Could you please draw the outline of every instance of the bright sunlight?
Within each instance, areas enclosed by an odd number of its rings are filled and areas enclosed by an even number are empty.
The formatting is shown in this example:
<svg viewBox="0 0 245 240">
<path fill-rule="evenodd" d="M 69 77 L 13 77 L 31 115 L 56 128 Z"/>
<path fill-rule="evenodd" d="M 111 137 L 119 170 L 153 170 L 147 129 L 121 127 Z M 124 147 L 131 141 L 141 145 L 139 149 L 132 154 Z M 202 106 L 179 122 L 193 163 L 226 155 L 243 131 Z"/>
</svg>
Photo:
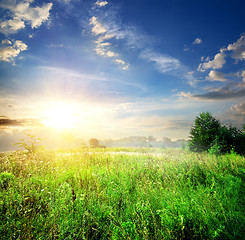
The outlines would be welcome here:
<svg viewBox="0 0 245 240">
<path fill-rule="evenodd" d="M 75 108 L 72 104 L 62 103 L 54 103 L 56 104 L 52 104 L 52 105 L 45 115 L 43 121 L 42 121 L 45 126 L 46 124 L 46 126 L 58 129 L 62 129 L 75 128 L 75 126 L 78 121 L 78 117 L 76 113 L 75 112 Z"/>
</svg>

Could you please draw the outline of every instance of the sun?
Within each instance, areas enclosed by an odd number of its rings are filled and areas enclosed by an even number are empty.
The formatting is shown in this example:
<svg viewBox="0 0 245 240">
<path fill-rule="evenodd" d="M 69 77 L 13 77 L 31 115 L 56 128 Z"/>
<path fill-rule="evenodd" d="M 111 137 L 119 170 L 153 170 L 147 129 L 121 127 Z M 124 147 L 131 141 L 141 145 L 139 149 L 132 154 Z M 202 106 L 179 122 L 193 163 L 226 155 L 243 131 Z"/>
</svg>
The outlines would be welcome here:
<svg viewBox="0 0 245 240">
<path fill-rule="evenodd" d="M 54 103 L 56 104 L 51 104 L 51 106 L 44 115 L 43 121 L 42 122 L 45 126 L 54 128 L 59 129 L 68 129 L 75 128 L 76 124 L 78 121 L 78 117 L 75 110 L 74 106 L 72 104 L 62 103 Z"/>
</svg>

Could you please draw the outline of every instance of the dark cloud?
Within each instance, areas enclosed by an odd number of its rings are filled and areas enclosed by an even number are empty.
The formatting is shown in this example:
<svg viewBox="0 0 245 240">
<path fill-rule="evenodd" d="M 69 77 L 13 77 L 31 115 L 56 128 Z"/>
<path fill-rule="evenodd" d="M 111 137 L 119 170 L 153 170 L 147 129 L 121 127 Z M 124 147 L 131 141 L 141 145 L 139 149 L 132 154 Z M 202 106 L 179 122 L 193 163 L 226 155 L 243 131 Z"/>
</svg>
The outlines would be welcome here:
<svg viewBox="0 0 245 240">
<path fill-rule="evenodd" d="M 24 122 L 23 120 L 18 120 L 5 118 L 1 118 L 0 121 L 0 126 L 23 126 Z"/>
<path fill-rule="evenodd" d="M 4 128 L 13 127 L 17 127 L 34 126 L 40 126 L 42 125 L 38 119 L 12 119 L 8 118 L 5 116 L 1 116 L 0 119 L 0 128 Z"/>
<path fill-rule="evenodd" d="M 231 99 L 241 97 L 245 97 L 245 89 L 237 90 L 225 89 L 224 89 L 217 91 L 213 91 L 202 94 L 198 94 L 192 96 L 195 98 L 202 99 L 211 99 L 218 100 Z"/>
<path fill-rule="evenodd" d="M 200 99 L 205 99 L 221 100 L 230 99 L 234 99 L 242 97 L 245 97 L 245 83 L 241 82 L 240 83 L 232 82 L 231 82 L 224 87 L 212 90 L 203 94 L 196 94 L 192 96 L 193 98 Z"/>
</svg>

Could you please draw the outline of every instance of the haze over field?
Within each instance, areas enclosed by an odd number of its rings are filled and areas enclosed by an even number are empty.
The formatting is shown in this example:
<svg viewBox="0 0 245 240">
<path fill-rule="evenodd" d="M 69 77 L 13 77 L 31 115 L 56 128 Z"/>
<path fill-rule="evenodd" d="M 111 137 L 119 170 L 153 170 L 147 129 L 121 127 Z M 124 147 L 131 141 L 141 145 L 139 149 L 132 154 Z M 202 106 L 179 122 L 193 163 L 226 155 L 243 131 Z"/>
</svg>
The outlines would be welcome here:
<svg viewBox="0 0 245 240">
<path fill-rule="evenodd" d="M 2 144 L 28 129 L 45 133 L 66 131 L 80 138 L 120 138 L 130 136 L 154 136 L 158 138 L 167 137 L 173 139 L 188 138 L 190 129 L 196 116 L 201 112 L 208 111 L 223 122 L 239 126 L 244 125 L 245 111 L 245 23 L 244 12 L 245 2 L 241 0 L 209 0 L 205 1 L 181 0 L 133 0 L 96 1 L 80 0 L 1 0 L 0 5 L 0 74 L 0 143 Z"/>
</svg>

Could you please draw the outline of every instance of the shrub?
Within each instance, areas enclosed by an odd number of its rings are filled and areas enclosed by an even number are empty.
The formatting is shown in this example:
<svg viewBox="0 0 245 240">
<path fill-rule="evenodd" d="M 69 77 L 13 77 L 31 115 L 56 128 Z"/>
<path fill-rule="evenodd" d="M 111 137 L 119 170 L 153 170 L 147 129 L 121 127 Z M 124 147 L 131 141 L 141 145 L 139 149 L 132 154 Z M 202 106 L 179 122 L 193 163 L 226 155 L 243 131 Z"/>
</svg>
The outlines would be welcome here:
<svg viewBox="0 0 245 240">
<path fill-rule="evenodd" d="M 12 173 L 6 172 L 2 172 L 0 175 L 0 185 L 1 189 L 5 189 L 6 190 L 9 186 L 12 180 L 13 182 L 14 178 L 14 175 Z"/>
</svg>

